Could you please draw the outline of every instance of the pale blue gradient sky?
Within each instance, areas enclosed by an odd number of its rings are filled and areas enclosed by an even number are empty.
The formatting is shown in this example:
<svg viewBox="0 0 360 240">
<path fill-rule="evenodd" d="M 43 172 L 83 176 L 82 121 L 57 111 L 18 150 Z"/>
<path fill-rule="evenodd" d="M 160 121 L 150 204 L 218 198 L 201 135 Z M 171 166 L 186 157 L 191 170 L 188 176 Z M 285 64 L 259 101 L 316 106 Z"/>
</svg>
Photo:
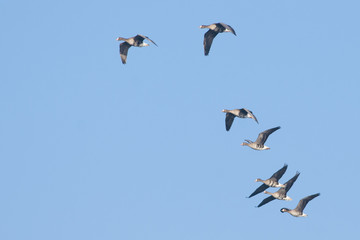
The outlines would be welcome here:
<svg viewBox="0 0 360 240">
<path fill-rule="evenodd" d="M 353 239 L 358 234 L 359 194 L 357 181 L 360 167 L 358 149 L 359 123 L 360 1 L 291 1 L 287 0 L 231 1 L 33 1 L 0 1 L 1 44 L 0 117 L 0 240 L 68 240 L 88 239 L 125 240 L 274 239 L 271 234 L 281 239 Z M 290 202 L 274 201 L 258 209 L 254 207 L 266 196 L 260 194 L 250 199 L 244 198 L 260 185 L 254 182 L 256 177 L 266 178 L 285 164 L 290 165 L 281 182 L 287 181 L 299 170 L 301 175 L 288 194 L 295 200 Z M 154 40 L 160 47 L 130 48 L 127 65 L 121 64 L 116 37 L 129 37 L 143 33 Z M 221 21 L 230 25 L 237 31 L 237 37 L 229 33 L 219 34 L 214 41 L 209 56 L 204 57 L 202 43 L 205 30 L 198 28 L 202 25 Z M 225 132 L 223 108 L 242 108 L 251 109 L 259 120 L 259 125 L 248 119 L 236 119 L 230 132 Z M 245 139 L 255 140 L 259 132 L 275 126 L 283 127 L 268 138 L 267 144 L 272 150 L 260 152 L 239 145 Z M 294 208 L 300 198 L 318 192 L 322 193 L 305 208 L 308 218 L 296 218 L 279 212 L 282 207 Z"/>
</svg>

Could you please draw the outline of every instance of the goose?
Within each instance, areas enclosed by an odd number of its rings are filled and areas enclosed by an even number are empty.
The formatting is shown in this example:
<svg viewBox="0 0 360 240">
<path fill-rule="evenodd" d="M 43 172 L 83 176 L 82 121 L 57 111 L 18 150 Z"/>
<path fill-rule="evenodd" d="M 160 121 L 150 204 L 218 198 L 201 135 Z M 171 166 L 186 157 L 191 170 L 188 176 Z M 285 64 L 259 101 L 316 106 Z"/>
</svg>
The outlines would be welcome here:
<svg viewBox="0 0 360 240">
<path fill-rule="evenodd" d="M 264 145 L 266 141 L 270 134 L 271 134 L 277 130 L 280 129 L 280 125 L 279 127 L 272 128 L 262 132 L 259 134 L 257 140 L 254 142 L 250 141 L 252 140 L 247 140 L 245 139 L 246 142 L 244 142 L 240 145 L 244 146 L 248 146 L 253 149 L 256 150 L 269 150 L 270 148 Z"/>
<path fill-rule="evenodd" d="M 304 208 L 305 208 L 308 203 L 308 202 L 317 197 L 321 194 L 319 193 L 318 193 L 306 197 L 300 200 L 296 208 L 294 209 L 283 208 L 280 210 L 282 213 L 287 212 L 293 216 L 296 217 L 304 217 L 308 216 L 307 214 L 303 213 Z"/>
<path fill-rule="evenodd" d="M 297 179 L 300 174 L 299 172 L 296 172 L 295 176 L 289 180 L 284 184 L 285 186 L 286 187 L 281 187 L 277 192 L 273 193 L 267 192 L 269 191 L 264 191 L 265 194 L 269 194 L 272 195 L 268 197 L 263 200 L 257 207 L 260 207 L 266 204 L 275 199 L 281 200 L 290 201 L 293 199 L 288 196 L 287 197 L 287 192 L 289 191 L 293 184 Z"/>
<path fill-rule="evenodd" d="M 126 64 L 128 50 L 131 46 L 138 47 L 142 47 L 149 46 L 149 44 L 148 43 L 144 43 L 143 40 L 146 39 L 153 43 L 156 47 L 157 45 L 157 44 L 149 38 L 143 35 L 138 34 L 138 35 L 135 36 L 130 38 L 125 38 L 119 37 L 115 40 L 120 41 L 124 41 L 124 42 L 120 44 L 120 53 L 121 59 L 123 64 Z"/>
<path fill-rule="evenodd" d="M 216 36 L 219 33 L 226 32 L 230 32 L 234 34 L 236 36 L 235 30 L 230 26 L 224 23 L 213 23 L 215 24 L 205 25 L 201 25 L 200 27 L 201 29 L 206 28 L 210 29 L 204 34 L 204 39 L 203 43 L 204 47 L 204 53 L 206 57 L 209 53 L 213 40 Z"/>
<path fill-rule="evenodd" d="M 258 121 L 254 114 L 250 110 L 243 108 L 239 109 L 230 110 L 224 109 L 221 111 L 226 113 L 225 123 L 226 129 L 226 131 L 229 131 L 231 127 L 235 117 L 242 118 L 251 118 L 255 120 L 258 124 Z"/>
<path fill-rule="evenodd" d="M 254 191 L 248 198 L 250 198 L 265 190 L 270 187 L 284 187 L 285 185 L 279 183 L 278 181 L 283 175 L 287 169 L 288 165 L 286 164 L 284 164 L 284 166 L 272 175 L 269 179 L 265 180 L 263 180 L 259 178 L 256 179 L 255 182 L 262 182 L 263 184 Z"/>
</svg>

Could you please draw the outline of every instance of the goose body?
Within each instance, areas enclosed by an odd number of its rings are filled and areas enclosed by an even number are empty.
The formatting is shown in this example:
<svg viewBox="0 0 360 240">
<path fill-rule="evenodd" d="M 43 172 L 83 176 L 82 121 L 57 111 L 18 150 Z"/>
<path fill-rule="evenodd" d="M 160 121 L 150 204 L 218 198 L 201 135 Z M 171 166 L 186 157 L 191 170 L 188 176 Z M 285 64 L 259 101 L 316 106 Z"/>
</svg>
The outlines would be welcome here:
<svg viewBox="0 0 360 240">
<path fill-rule="evenodd" d="M 125 38 L 119 37 L 115 40 L 120 41 L 124 41 L 124 42 L 120 44 L 120 53 L 121 59 L 123 64 L 126 64 L 128 50 L 131 46 L 138 47 L 143 47 L 150 46 L 148 45 L 150 44 L 142 42 L 146 39 L 153 43 L 153 44 L 157 46 L 157 44 L 153 41 L 147 37 L 139 34 L 135 36 L 130 38 Z"/>
<path fill-rule="evenodd" d="M 242 118 L 251 118 L 255 120 L 258 124 L 258 121 L 254 114 L 250 110 L 243 108 L 239 109 L 235 109 L 231 110 L 224 109 L 221 111 L 226 113 L 225 121 L 226 131 L 229 131 L 231 127 L 235 117 Z"/>
<path fill-rule="evenodd" d="M 255 182 L 262 182 L 263 184 L 254 191 L 248 198 L 250 198 L 262 192 L 268 188 L 271 187 L 285 187 L 285 185 L 281 184 L 278 182 L 279 180 L 284 174 L 287 169 L 288 165 L 286 164 L 284 164 L 284 166 L 272 175 L 269 179 L 265 180 L 263 180 L 259 178 L 256 179 Z"/>
<path fill-rule="evenodd" d="M 240 145 L 244 146 L 248 146 L 253 149 L 256 150 L 267 150 L 271 149 L 269 147 L 264 145 L 266 141 L 270 134 L 271 134 L 277 130 L 281 128 L 279 127 L 274 127 L 276 128 L 269 129 L 265 131 L 260 133 L 258 136 L 257 140 L 254 142 L 253 142 L 250 140 L 244 140 L 247 142 L 244 142 Z"/>
<path fill-rule="evenodd" d="M 283 208 L 280 210 L 282 213 L 287 212 L 293 216 L 296 217 L 305 217 L 308 215 L 303 212 L 303 211 L 306 206 L 308 203 L 308 202 L 317 197 L 321 194 L 319 193 L 318 193 L 306 197 L 300 200 L 296 208 L 294 209 Z"/>
<path fill-rule="evenodd" d="M 209 53 L 213 40 L 217 35 L 218 33 L 229 32 L 233 33 L 236 36 L 235 30 L 230 26 L 224 23 L 213 23 L 215 24 L 205 25 L 201 25 L 200 28 L 208 28 L 209 30 L 205 33 L 204 38 L 203 44 L 204 46 L 204 53 L 206 57 Z"/>
<path fill-rule="evenodd" d="M 297 172 L 294 177 L 287 181 L 284 185 L 284 187 L 281 187 L 278 191 L 273 193 L 266 191 L 264 191 L 265 194 L 269 194 L 270 196 L 264 199 L 257 207 L 260 207 L 266 204 L 275 199 L 288 201 L 293 200 L 287 194 L 288 190 L 289 191 L 293 184 L 297 179 L 300 174 L 301 173 Z"/>
</svg>

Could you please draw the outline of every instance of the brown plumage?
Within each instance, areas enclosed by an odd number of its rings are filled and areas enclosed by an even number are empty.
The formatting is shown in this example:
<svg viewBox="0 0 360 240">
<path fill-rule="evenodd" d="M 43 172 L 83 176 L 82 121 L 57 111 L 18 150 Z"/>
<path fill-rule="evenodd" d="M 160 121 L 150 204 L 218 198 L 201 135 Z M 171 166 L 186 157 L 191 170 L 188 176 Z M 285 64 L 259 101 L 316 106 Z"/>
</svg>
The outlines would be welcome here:
<svg viewBox="0 0 360 240">
<path fill-rule="evenodd" d="M 241 144 L 243 146 L 248 146 L 253 149 L 256 150 L 269 150 L 270 148 L 264 145 L 266 141 L 270 134 L 271 134 L 277 130 L 281 128 L 279 127 L 275 127 L 262 132 L 259 134 L 257 140 L 254 142 L 253 142 L 250 140 L 244 140 L 247 141 Z"/>
<path fill-rule="evenodd" d="M 280 210 L 282 213 L 287 212 L 293 216 L 296 217 L 305 217 L 308 215 L 302 212 L 306 206 L 309 202 L 310 201 L 315 198 L 319 196 L 320 194 L 321 193 L 317 193 L 306 197 L 300 200 L 296 208 L 294 209 L 283 208 Z"/>
<path fill-rule="evenodd" d="M 126 64 L 128 50 L 131 46 L 138 47 L 142 47 L 149 46 L 149 44 L 143 42 L 144 39 L 146 39 L 153 43 L 153 44 L 157 46 L 157 44 L 153 41 L 147 37 L 139 34 L 135 36 L 130 38 L 125 38 L 119 37 L 115 40 L 120 41 L 124 41 L 124 42 L 120 44 L 120 53 L 121 59 L 123 64 Z"/>
<path fill-rule="evenodd" d="M 287 169 L 288 165 L 286 164 L 284 164 L 284 166 L 272 175 L 269 179 L 265 180 L 263 180 L 259 178 L 256 179 L 255 182 L 262 182 L 263 184 L 254 191 L 248 198 L 250 198 L 262 192 L 268 188 L 271 187 L 281 187 L 285 186 L 283 185 L 278 182 L 281 177 L 283 176 Z"/>
<path fill-rule="evenodd" d="M 255 120 L 258 124 L 258 121 L 254 114 L 250 110 L 243 108 L 241 109 L 236 109 L 230 110 L 224 109 L 221 111 L 226 113 L 225 123 L 226 129 L 226 131 L 229 131 L 231 127 L 235 117 L 242 118 L 251 118 Z"/>
<path fill-rule="evenodd" d="M 226 32 L 230 32 L 234 34 L 236 36 L 235 30 L 229 25 L 228 25 L 224 23 L 213 23 L 215 24 L 205 25 L 201 25 L 200 28 L 206 28 L 210 29 L 204 34 L 204 39 L 203 43 L 204 47 L 204 53 L 206 57 L 209 53 L 213 40 L 217 35 L 219 33 Z"/>
</svg>

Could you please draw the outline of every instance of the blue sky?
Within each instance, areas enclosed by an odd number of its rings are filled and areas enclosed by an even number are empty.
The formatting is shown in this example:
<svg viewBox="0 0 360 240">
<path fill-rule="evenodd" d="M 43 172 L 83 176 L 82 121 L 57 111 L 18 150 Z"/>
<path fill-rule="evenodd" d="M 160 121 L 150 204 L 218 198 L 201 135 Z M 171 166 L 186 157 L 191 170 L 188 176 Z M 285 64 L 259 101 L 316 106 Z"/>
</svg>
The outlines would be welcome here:
<svg viewBox="0 0 360 240">
<path fill-rule="evenodd" d="M 0 238 L 4 240 L 117 239 L 127 240 L 260 239 L 275 237 L 297 239 L 353 239 L 357 231 L 360 208 L 356 201 L 360 196 L 357 186 L 359 164 L 357 143 L 359 132 L 359 76 L 360 45 L 358 1 L 267 1 L 130 1 L 35 1 L 0 1 L 1 44 L 0 117 L 0 175 L 1 191 Z M 260 194 L 250 199 L 244 198 L 260 185 L 254 179 L 268 177 L 285 163 L 290 165 L 280 182 L 285 182 L 300 170 L 300 176 L 289 192 L 293 202 L 274 201 L 258 209 L 254 208 L 266 195 Z M 235 29 L 237 36 L 228 33 L 220 34 L 215 38 L 209 56 L 204 57 L 202 42 L 205 31 L 199 25 L 225 22 Z M 131 37 L 137 34 L 149 36 L 159 47 L 130 48 L 126 65 L 121 64 L 118 37 Z M 236 119 L 230 131 L 226 133 L 223 110 L 243 107 L 253 110 L 260 124 L 248 119 Z M 266 141 L 271 150 L 259 152 L 240 145 L 245 138 L 255 140 L 259 132 L 277 126 L 282 127 Z M 318 192 L 322 194 L 306 206 L 307 218 L 296 218 L 279 212 L 282 207 L 294 208 L 301 198 Z"/>
</svg>

